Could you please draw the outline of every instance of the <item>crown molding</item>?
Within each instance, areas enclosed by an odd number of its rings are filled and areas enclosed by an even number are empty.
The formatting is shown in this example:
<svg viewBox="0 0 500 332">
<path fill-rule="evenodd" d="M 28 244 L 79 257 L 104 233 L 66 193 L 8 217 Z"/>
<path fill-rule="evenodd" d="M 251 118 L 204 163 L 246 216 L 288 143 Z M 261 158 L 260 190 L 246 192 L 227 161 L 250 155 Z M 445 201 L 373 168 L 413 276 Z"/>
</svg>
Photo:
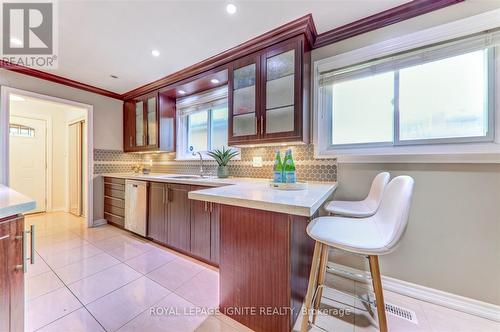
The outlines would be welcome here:
<svg viewBox="0 0 500 332">
<path fill-rule="evenodd" d="M 415 0 L 404 4 L 378 13 L 350 23 L 323 33 L 319 34 L 315 40 L 314 48 L 318 48 L 324 46 L 334 43 L 377 29 L 403 21 L 424 14 L 464 1 L 465 0 Z"/>
<path fill-rule="evenodd" d="M 0 60 L 0 68 L 20 73 L 26 75 L 64 85 L 82 90 L 89 92 L 94 93 L 108 97 L 121 100 L 122 98 L 120 94 L 100 88 L 83 83 L 73 80 L 49 73 L 32 68 L 10 63 L 4 60 Z"/>
<path fill-rule="evenodd" d="M 123 94 L 122 99 L 127 100 L 142 95 L 183 80 L 206 71 L 221 67 L 243 56 L 260 50 L 277 43 L 298 35 L 304 34 L 309 44 L 309 48 L 313 47 L 317 33 L 311 13 L 304 16 L 283 25 L 216 55 L 155 81 L 130 91 Z"/>
</svg>

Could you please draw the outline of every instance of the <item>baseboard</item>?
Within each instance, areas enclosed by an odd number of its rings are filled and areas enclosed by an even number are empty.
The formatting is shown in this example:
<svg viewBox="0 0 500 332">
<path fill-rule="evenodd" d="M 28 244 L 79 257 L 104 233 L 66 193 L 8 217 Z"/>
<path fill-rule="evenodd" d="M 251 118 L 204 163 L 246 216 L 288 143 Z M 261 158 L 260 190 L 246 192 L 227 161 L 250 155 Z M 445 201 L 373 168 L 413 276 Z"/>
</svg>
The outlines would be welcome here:
<svg viewBox="0 0 500 332">
<path fill-rule="evenodd" d="M 102 225 L 107 224 L 107 220 L 105 219 L 98 219 L 93 221 L 92 227 L 97 227 Z"/>
<path fill-rule="evenodd" d="M 382 285 L 384 289 L 403 295 L 459 311 L 495 321 L 500 322 L 500 306 L 457 295 L 393 278 L 382 275 Z M 366 282 L 370 277 L 368 272 L 353 268 L 343 265 L 329 262 L 329 272 L 351 279 L 362 282 Z M 368 285 L 371 289 L 371 284 Z"/>
</svg>

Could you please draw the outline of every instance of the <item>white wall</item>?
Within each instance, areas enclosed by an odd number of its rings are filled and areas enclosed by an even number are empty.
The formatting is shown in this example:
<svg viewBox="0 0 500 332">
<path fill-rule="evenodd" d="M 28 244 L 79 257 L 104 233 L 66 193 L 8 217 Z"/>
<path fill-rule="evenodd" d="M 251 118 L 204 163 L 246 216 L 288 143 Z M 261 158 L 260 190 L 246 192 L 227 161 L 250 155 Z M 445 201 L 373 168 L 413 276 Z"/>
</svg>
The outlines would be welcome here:
<svg viewBox="0 0 500 332">
<path fill-rule="evenodd" d="M 364 197 L 368 191 L 371 180 L 380 170 L 389 170 L 393 176 L 407 174 L 415 178 L 415 191 L 408 228 L 401 245 L 395 252 L 381 258 L 381 270 L 384 275 L 452 293 L 495 304 L 500 305 L 500 164 L 386 164 L 339 164 L 338 174 L 339 188 L 334 196 L 338 199 L 356 200 Z M 468 1 L 346 40 L 313 51 L 312 57 L 313 61 L 338 54 L 374 43 L 462 18 L 500 7 L 500 1 Z M 335 262 L 358 268 L 367 268 L 365 261 L 351 255 L 342 254 L 337 251 L 332 257 Z"/>
<path fill-rule="evenodd" d="M 16 73 L 2 69 L 0 69 L 0 86 L 5 86 L 38 93 L 88 104 L 93 105 L 93 139 L 94 149 L 102 149 L 123 150 L 123 140 L 122 113 L 123 105 L 122 101 L 78 89 Z M 103 193 L 101 176 L 93 177 L 94 194 L 93 207 L 94 220 L 103 218 Z"/>
<path fill-rule="evenodd" d="M 92 105 L 94 106 L 94 138 L 94 149 L 106 149 L 123 150 L 123 145 L 122 110 L 123 102 L 119 100 L 73 88 L 13 72 L 2 69 L 0 69 L 0 85 L 34 92 L 51 96 L 70 100 Z"/>
</svg>

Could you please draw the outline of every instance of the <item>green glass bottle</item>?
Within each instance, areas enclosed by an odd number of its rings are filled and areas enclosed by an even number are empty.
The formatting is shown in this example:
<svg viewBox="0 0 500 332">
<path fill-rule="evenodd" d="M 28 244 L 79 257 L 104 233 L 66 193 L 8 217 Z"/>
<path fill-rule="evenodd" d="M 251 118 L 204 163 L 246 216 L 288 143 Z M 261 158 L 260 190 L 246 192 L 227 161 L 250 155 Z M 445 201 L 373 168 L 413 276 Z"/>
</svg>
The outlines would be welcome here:
<svg viewBox="0 0 500 332">
<path fill-rule="evenodd" d="M 287 149 L 285 156 L 284 167 L 284 175 L 283 182 L 290 183 L 295 183 L 296 181 L 296 172 L 291 149 Z"/>
<path fill-rule="evenodd" d="M 283 174 L 283 163 L 282 163 L 280 151 L 277 148 L 275 159 L 273 171 L 273 180 L 275 183 L 279 183 L 282 182 Z"/>
</svg>

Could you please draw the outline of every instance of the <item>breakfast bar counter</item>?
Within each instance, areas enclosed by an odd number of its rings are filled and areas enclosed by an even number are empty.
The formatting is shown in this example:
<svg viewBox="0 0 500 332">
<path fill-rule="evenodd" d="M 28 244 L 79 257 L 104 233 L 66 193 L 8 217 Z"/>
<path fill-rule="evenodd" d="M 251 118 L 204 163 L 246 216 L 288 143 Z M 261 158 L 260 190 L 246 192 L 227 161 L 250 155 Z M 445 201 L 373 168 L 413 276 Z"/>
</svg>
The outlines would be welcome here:
<svg viewBox="0 0 500 332">
<path fill-rule="evenodd" d="M 232 185 L 193 191 L 188 194 L 190 199 L 206 201 L 220 204 L 220 295 L 219 310 L 224 314 L 229 316 L 255 331 L 291 331 L 300 312 L 307 289 L 307 285 L 314 247 L 314 241 L 305 233 L 308 222 L 317 215 L 320 207 L 332 194 L 336 188 L 336 183 L 309 183 L 305 189 L 285 191 L 270 187 L 268 181 L 255 180 L 242 182 Z"/>
</svg>

